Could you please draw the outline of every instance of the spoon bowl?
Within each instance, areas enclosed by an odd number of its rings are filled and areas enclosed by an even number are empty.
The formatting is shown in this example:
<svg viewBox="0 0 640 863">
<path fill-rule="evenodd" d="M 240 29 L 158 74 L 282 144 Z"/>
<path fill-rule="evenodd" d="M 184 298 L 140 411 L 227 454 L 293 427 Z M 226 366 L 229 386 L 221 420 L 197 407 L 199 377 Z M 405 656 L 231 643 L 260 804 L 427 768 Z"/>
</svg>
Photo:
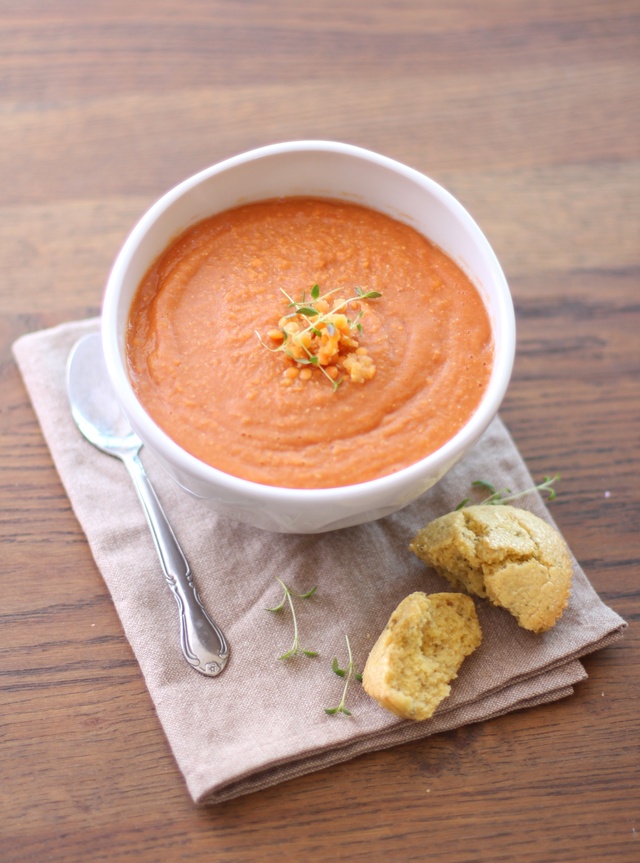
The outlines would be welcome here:
<svg viewBox="0 0 640 863">
<path fill-rule="evenodd" d="M 142 446 L 142 442 L 133 430 L 123 414 L 120 404 L 109 382 L 101 345 L 101 341 L 98 335 L 91 335 L 79 340 L 74 347 L 67 369 L 67 387 L 72 415 L 81 432 L 88 441 L 103 452 L 117 457 L 126 452 L 137 452 Z"/>
</svg>

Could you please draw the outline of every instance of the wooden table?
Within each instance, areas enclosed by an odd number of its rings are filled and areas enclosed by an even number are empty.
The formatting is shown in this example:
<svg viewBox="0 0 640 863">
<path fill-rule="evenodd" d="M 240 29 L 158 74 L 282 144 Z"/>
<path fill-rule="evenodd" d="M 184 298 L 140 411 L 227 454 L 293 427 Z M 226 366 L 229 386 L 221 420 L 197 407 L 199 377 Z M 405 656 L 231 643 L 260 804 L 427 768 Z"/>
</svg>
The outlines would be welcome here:
<svg viewBox="0 0 640 863">
<path fill-rule="evenodd" d="M 640 608 L 640 217 L 640 8 L 635 0 L 450 1 L 268 0 L 4 0 L 0 9 L 2 355 L 0 718 L 0 848 L 6 861 L 309 861 L 593 861 L 640 860 L 640 642 L 636 625 Z M 193 807 L 173 760 L 116 613 L 59 481 L 9 350 L 21 333 L 99 313 L 105 275 L 129 227 L 153 200 L 181 179 L 223 158 L 263 144 L 294 138 L 329 138 L 361 145 L 406 162 L 441 182 L 460 198 L 484 229 L 502 262 L 513 291 L 519 328 L 518 360 L 502 414 L 536 478 L 557 471 L 563 476 L 552 512 L 601 597 L 631 623 L 623 641 L 586 660 L 589 677 L 569 699 L 375 754 L 207 810 Z"/>
</svg>

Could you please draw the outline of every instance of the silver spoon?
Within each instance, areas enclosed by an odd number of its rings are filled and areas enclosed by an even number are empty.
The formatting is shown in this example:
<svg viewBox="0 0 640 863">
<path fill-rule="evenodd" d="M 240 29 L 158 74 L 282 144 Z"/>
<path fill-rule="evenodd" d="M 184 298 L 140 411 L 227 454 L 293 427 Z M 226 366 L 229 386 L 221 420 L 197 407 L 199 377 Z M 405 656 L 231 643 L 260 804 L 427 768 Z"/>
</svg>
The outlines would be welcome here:
<svg viewBox="0 0 640 863">
<path fill-rule="evenodd" d="M 123 414 L 109 380 L 104 361 L 100 335 L 96 333 L 81 338 L 72 349 L 67 364 L 67 389 L 73 418 L 84 437 L 98 449 L 123 461 L 133 482 L 142 505 L 168 584 L 174 595 L 179 609 L 181 647 L 187 662 L 196 670 L 207 676 L 216 676 L 224 669 L 229 655 L 229 649 L 223 633 L 209 617 L 200 600 L 189 566 L 150 482 L 138 454 L 142 444 Z"/>
</svg>

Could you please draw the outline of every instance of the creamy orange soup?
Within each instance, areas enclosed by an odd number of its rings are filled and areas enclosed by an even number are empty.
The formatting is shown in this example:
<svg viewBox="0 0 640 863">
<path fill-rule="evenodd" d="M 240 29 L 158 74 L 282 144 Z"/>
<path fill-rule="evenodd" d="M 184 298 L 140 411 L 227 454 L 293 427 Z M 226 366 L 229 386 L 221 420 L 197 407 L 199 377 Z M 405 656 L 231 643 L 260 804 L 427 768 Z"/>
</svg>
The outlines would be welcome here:
<svg viewBox="0 0 640 863">
<path fill-rule="evenodd" d="M 471 417 L 487 386 L 494 357 L 489 315 L 476 288 L 455 263 L 417 231 L 380 213 L 353 204 L 324 199 L 286 198 L 247 205 L 213 216 L 188 229 L 166 249 L 144 277 L 131 308 L 127 339 L 129 371 L 137 396 L 158 425 L 187 451 L 224 472 L 263 484 L 301 488 L 318 488 L 352 484 L 388 475 L 428 455 L 450 439 Z M 308 310 L 294 319 L 313 327 L 310 338 L 319 343 L 321 329 L 314 322 L 323 321 L 325 343 L 336 330 L 307 306 L 328 294 L 320 306 L 326 312 L 339 303 L 348 345 L 328 358 L 304 347 L 300 358 L 290 355 L 293 341 L 279 336 L 300 308 Z"/>
</svg>

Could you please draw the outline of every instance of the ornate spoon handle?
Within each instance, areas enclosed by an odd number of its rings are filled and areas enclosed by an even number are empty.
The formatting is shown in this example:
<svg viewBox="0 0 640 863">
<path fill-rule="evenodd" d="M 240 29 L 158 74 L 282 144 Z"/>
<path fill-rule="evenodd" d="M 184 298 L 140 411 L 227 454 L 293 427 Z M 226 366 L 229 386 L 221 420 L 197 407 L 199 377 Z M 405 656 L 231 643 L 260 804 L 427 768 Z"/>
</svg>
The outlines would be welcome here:
<svg viewBox="0 0 640 863">
<path fill-rule="evenodd" d="M 216 676 L 223 670 L 229 655 L 229 650 L 225 637 L 219 628 L 209 617 L 200 599 L 187 561 L 178 543 L 136 450 L 135 451 L 121 456 L 132 479 L 145 513 L 167 582 L 175 597 L 179 609 L 181 645 L 184 656 L 193 668 L 207 676 Z"/>
</svg>

